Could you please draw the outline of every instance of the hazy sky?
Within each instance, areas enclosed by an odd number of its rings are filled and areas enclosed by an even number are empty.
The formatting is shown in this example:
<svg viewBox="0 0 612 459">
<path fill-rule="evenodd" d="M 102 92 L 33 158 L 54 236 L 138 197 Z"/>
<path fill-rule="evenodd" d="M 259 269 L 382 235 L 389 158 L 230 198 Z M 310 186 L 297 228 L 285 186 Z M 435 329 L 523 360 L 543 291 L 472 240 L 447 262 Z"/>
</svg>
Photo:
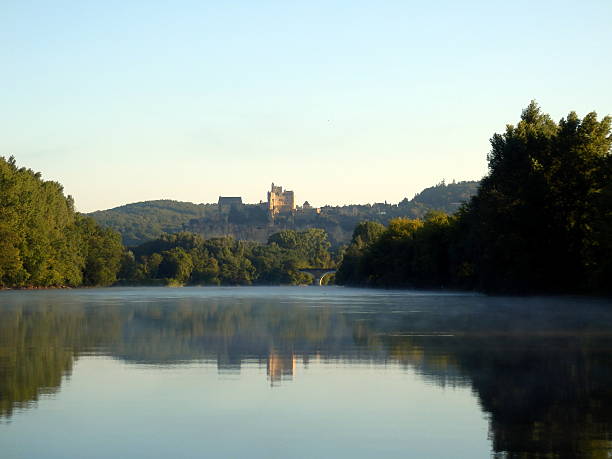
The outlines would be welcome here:
<svg viewBox="0 0 612 459">
<path fill-rule="evenodd" d="M 42 172 L 45 178 L 60 181 L 82 212 L 138 201 L 165 198 L 197 202 L 216 202 L 218 195 L 242 196 L 247 202 L 259 202 L 273 181 L 295 191 L 298 203 L 308 200 L 314 205 L 384 201 L 396 202 L 440 181 L 478 179 L 485 173 L 489 137 L 515 121 L 532 98 L 557 120 L 573 109 L 581 116 L 594 109 L 601 115 L 612 114 L 612 1 L 355 1 L 129 1 L 54 1 L 0 0 L 0 155 L 14 155 L 20 164 Z"/>
</svg>

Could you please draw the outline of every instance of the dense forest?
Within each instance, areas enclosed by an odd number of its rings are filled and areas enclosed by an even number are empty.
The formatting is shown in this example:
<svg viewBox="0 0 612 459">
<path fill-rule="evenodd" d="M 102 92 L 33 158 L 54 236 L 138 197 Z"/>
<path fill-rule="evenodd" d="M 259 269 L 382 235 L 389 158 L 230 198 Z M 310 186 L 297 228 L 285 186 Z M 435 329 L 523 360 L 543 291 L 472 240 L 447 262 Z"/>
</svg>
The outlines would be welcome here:
<svg viewBox="0 0 612 459">
<path fill-rule="evenodd" d="M 423 219 L 395 218 L 385 227 L 375 222 L 363 222 L 357 226 L 336 277 L 336 282 L 348 285 L 445 287 L 469 288 L 493 292 L 611 292 L 612 288 L 612 144 L 610 116 L 598 121 L 594 112 L 581 119 L 573 112 L 557 124 L 533 102 L 524 110 L 517 126 L 508 125 L 504 134 L 495 134 L 491 140 L 492 149 L 488 156 L 489 173 L 482 181 L 477 193 L 454 216 L 432 211 Z"/>
<path fill-rule="evenodd" d="M 75 213 L 72 197 L 65 196 L 61 185 L 55 182 L 42 180 L 40 174 L 29 169 L 17 167 L 14 157 L 7 159 L 0 157 L 0 287 L 108 285 L 114 284 L 124 250 L 119 234 L 112 230 L 101 227 L 92 218 Z"/>
<path fill-rule="evenodd" d="M 176 233 L 186 231 L 199 234 L 206 238 L 229 236 L 242 240 L 249 240 L 265 243 L 272 234 L 288 229 L 302 231 L 312 228 L 322 228 L 327 232 L 332 246 L 337 247 L 350 242 L 352 232 L 356 225 L 363 220 L 377 221 L 384 224 L 397 217 L 421 218 L 430 210 L 437 210 L 452 214 L 467 200 L 476 193 L 479 181 L 467 181 L 447 183 L 443 182 L 425 189 L 409 200 L 405 198 L 398 204 L 379 203 L 360 205 L 330 206 L 322 206 L 320 213 L 304 212 L 281 216 L 271 219 L 266 208 L 258 204 L 248 204 L 233 208 L 226 212 L 220 212 L 217 204 L 197 204 L 167 200 L 150 201 L 129 204 L 112 209 L 94 212 L 89 215 L 102 225 L 120 232 L 125 246 L 135 246 L 158 238 L 164 233 Z"/>
<path fill-rule="evenodd" d="M 121 276 L 126 284 L 192 285 L 240 285 L 263 284 L 269 285 L 290 284 L 307 284 L 312 282 L 312 277 L 299 271 L 303 268 L 336 265 L 329 250 L 330 246 L 326 232 L 318 228 L 299 232 L 288 229 L 272 235 L 266 244 L 236 240 L 230 237 L 206 239 L 199 235 L 185 232 L 174 234 L 165 234 L 159 239 L 142 244 L 129 252 L 123 265 Z"/>
</svg>

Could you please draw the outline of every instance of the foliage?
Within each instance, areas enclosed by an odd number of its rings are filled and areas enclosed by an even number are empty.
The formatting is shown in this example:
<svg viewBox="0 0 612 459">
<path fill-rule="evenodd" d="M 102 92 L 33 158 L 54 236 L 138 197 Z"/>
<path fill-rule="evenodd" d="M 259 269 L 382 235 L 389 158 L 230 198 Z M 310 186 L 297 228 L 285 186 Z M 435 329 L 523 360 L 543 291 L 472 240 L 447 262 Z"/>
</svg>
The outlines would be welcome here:
<svg viewBox="0 0 612 459">
<path fill-rule="evenodd" d="M 280 248 L 295 252 L 304 265 L 303 267 L 315 266 L 316 267 L 326 267 L 330 265 L 331 261 L 331 257 L 329 252 L 330 244 L 326 232 L 321 229 L 312 228 L 300 232 L 292 230 L 286 230 L 275 234 L 270 237 L 268 243 L 277 244 Z"/>
<path fill-rule="evenodd" d="M 491 140 L 492 150 L 488 156 L 489 174 L 483 179 L 476 195 L 453 216 L 432 212 L 422 220 L 392 219 L 386 230 L 370 244 L 360 244 L 354 239 L 347 249 L 337 277 L 339 283 L 393 286 L 401 285 L 466 287 L 492 291 L 533 292 L 593 292 L 610 291 L 612 274 L 612 189 L 611 120 L 608 116 L 599 121 L 594 112 L 581 119 L 573 112 L 556 124 L 533 101 L 524 111 L 517 126 L 508 126 L 504 134 L 495 134 Z"/>
<path fill-rule="evenodd" d="M 367 270 L 365 253 L 380 237 L 385 231 L 385 226 L 377 222 L 365 221 L 359 223 L 354 230 L 350 245 L 344 250 L 343 255 L 342 262 L 336 274 L 336 282 L 340 284 L 353 284 L 364 283 L 361 281 L 367 278 Z"/>
<path fill-rule="evenodd" d="M 119 233 L 110 229 L 100 227 L 91 217 L 79 216 L 77 219 L 77 227 L 82 240 L 82 255 L 84 256 L 85 264 L 83 272 L 83 283 L 90 286 L 99 285 L 105 286 L 111 285 L 116 282 L 118 273 L 121 266 L 121 261 L 124 254 L 124 250 Z"/>
<path fill-rule="evenodd" d="M 185 232 L 174 234 L 163 234 L 159 239 L 145 243 L 133 249 L 133 254 L 125 260 L 123 272 L 132 274 L 125 276 L 124 281 L 134 283 L 155 283 L 160 281 L 173 285 L 179 284 L 204 285 L 298 284 L 310 283 L 311 279 L 308 275 L 300 272 L 301 268 L 333 266 L 334 262 L 329 251 L 330 244 L 324 231 L 315 228 L 302 232 L 287 230 L 271 236 L 267 245 L 251 242 L 237 241 L 231 237 L 204 239 L 201 235 Z"/>
<path fill-rule="evenodd" d="M 347 249 L 340 267 L 336 275 L 337 283 L 344 284 L 362 284 L 382 286 L 444 286 L 448 281 L 447 267 L 448 263 L 447 256 L 454 218 L 440 212 L 431 212 L 425 220 L 400 218 L 392 220 L 386 228 L 377 228 L 365 244 L 360 234 L 366 224 L 371 226 L 371 222 L 365 222 L 356 229 L 351 245 Z"/>
<path fill-rule="evenodd" d="M 55 182 L 42 180 L 40 174 L 25 168 L 18 168 L 13 157 L 6 159 L 0 156 L 0 287 L 38 287 L 96 285 L 108 285 L 115 281 L 123 249 L 118 234 L 111 230 L 101 228 L 94 220 L 79 215 L 75 212 L 72 198 L 64 196 L 62 186 Z"/>
<path fill-rule="evenodd" d="M 400 205 L 411 205 L 421 204 L 427 209 L 436 210 L 448 213 L 456 211 L 462 203 L 468 201 L 477 191 L 479 182 L 475 181 L 465 181 L 448 183 L 447 185 L 443 179 L 440 183 L 432 187 L 427 188 L 415 195 L 412 201 L 402 201 Z"/>
<path fill-rule="evenodd" d="M 610 126 L 612 121 L 609 116 L 598 121 L 595 113 L 589 113 L 581 121 L 573 111 L 556 125 L 533 101 L 524 111 L 517 127 L 509 126 L 503 135 L 497 134 L 491 139 L 492 148 L 489 158 L 489 174 L 483 181 L 478 193 L 466 208 L 463 214 L 474 241 L 473 252 L 467 255 L 479 273 L 476 286 L 485 290 L 546 291 L 592 291 L 604 288 L 609 279 L 604 276 L 611 257 L 609 240 L 611 204 L 605 197 L 612 178 L 612 166 Z"/>
</svg>

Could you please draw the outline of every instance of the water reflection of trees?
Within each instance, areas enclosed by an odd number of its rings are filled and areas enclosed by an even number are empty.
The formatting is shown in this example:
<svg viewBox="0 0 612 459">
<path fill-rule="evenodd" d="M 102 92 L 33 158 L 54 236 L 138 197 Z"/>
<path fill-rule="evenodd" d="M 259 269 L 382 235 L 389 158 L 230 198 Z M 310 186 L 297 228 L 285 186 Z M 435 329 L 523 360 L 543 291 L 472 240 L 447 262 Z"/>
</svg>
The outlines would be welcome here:
<svg viewBox="0 0 612 459">
<path fill-rule="evenodd" d="M 79 305 L 24 305 L 0 309 L 0 416 L 11 416 L 14 409 L 30 406 L 43 394 L 57 392 L 64 376 L 69 376 L 75 359 L 92 351 L 137 364 L 173 365 L 195 361 L 216 361 L 219 371 L 237 371 L 245 361 L 258 362 L 266 367 L 272 384 L 292 376 L 297 362 L 306 362 L 314 358 L 327 361 L 395 363 L 412 369 L 428 380 L 441 385 L 464 385 L 472 388 L 490 419 L 490 431 L 494 450 L 504 457 L 607 457 L 612 445 L 612 326 L 608 311 L 597 309 L 581 316 L 571 313 L 518 314 L 510 324 L 507 315 L 482 313 L 477 321 L 465 314 L 413 315 L 391 315 L 382 310 L 370 311 L 366 314 L 343 312 L 331 306 L 316 307 L 251 301 L 222 302 L 183 299 L 179 302 L 112 306 L 102 308 Z"/>
<path fill-rule="evenodd" d="M 67 308 L 42 305 L 32 307 L 0 308 L 0 416 L 10 416 L 15 408 L 22 408 L 30 406 L 38 400 L 39 396 L 56 392 L 59 388 L 63 377 L 70 376 L 74 361 L 86 348 L 95 348 L 95 343 L 110 339 L 117 336 L 119 322 L 110 317 L 93 310 L 87 311 L 82 307 L 71 307 Z"/>
</svg>

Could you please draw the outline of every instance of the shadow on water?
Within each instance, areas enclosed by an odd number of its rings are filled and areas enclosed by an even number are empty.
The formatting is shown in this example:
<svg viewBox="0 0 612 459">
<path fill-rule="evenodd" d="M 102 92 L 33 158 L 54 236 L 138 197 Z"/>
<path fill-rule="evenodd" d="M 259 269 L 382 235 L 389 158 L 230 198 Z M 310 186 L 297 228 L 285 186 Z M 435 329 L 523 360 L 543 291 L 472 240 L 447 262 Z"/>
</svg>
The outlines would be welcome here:
<svg viewBox="0 0 612 459">
<path fill-rule="evenodd" d="M 58 391 L 64 377 L 70 376 L 75 359 L 85 355 L 104 355 L 138 365 L 170 366 L 203 361 L 216 362 L 219 372 L 239 372 L 242 365 L 253 361 L 265 366 L 272 386 L 292 378 L 297 363 L 310 361 L 384 364 L 393 363 L 413 370 L 434 384 L 471 387 L 488 417 L 493 451 L 500 457 L 609 457 L 612 440 L 612 306 L 609 301 L 579 298 L 512 298 L 446 294 L 398 292 L 375 292 L 346 289 L 260 289 L 121 289 L 68 292 L 2 292 L 0 311 L 0 417 L 10 418 L 15 410 L 33 407 L 40 396 Z"/>
</svg>

